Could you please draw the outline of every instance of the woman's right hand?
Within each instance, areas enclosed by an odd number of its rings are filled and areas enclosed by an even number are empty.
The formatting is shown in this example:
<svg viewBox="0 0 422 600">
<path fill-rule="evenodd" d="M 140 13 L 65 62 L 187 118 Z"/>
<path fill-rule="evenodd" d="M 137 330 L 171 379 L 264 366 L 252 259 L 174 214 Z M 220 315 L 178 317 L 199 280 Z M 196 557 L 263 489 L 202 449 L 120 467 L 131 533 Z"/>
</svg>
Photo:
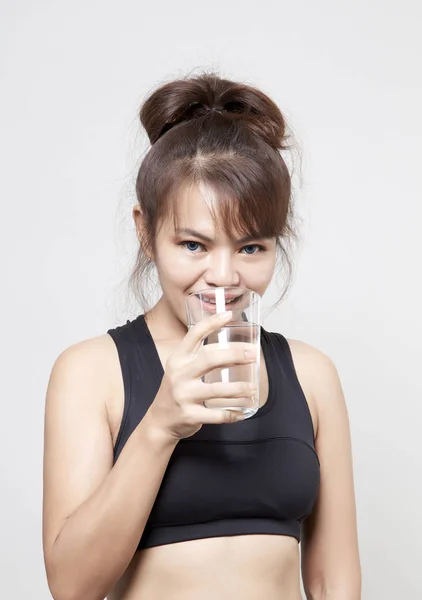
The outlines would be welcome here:
<svg viewBox="0 0 422 600">
<path fill-rule="evenodd" d="M 230 312 L 225 314 L 215 314 L 200 321 L 189 329 L 178 348 L 166 362 L 165 371 L 159 390 L 148 411 L 154 425 L 172 438 L 177 440 L 191 436 L 201 429 L 203 424 L 213 424 L 232 423 L 245 419 L 242 411 L 206 408 L 203 403 L 209 400 L 223 398 L 231 399 L 230 405 L 250 406 L 251 398 L 256 392 L 256 386 L 247 382 L 226 382 L 204 383 L 200 377 L 214 369 L 247 364 L 256 361 L 256 349 L 252 343 L 238 343 L 227 349 L 220 349 L 217 344 L 202 345 L 202 341 L 211 333 L 223 327 L 231 318 Z M 252 353 L 248 357 L 246 350 Z"/>
</svg>

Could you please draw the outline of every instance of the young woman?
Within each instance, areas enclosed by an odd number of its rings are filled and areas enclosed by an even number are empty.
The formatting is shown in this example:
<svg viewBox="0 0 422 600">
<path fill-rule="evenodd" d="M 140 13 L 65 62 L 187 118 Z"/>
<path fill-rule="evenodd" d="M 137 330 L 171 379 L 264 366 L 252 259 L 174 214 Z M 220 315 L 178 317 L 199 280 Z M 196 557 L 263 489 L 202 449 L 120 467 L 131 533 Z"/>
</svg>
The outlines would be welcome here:
<svg viewBox="0 0 422 600">
<path fill-rule="evenodd" d="M 343 393 L 335 367 L 326 355 L 305 343 L 262 329 L 260 393 L 261 407 L 253 417 L 243 420 L 238 411 L 207 409 L 203 403 L 209 398 L 230 398 L 247 403 L 255 391 L 243 383 L 204 384 L 200 377 L 213 369 L 254 360 L 243 351 L 215 350 L 200 341 L 224 324 L 226 316 L 211 315 L 187 331 L 185 300 L 191 292 L 222 286 L 241 286 L 264 294 L 273 277 L 278 257 L 288 258 L 286 242 L 292 235 L 291 179 L 281 153 L 287 148 L 285 120 L 277 106 L 260 90 L 208 74 L 164 84 L 145 101 L 140 116 L 152 145 L 140 168 L 136 185 L 138 203 L 133 212 L 140 245 L 134 279 L 140 283 L 142 304 L 146 306 L 144 287 L 151 266 L 156 267 L 162 292 L 157 304 L 134 320 L 99 337 L 78 343 L 62 353 L 53 367 L 46 400 L 43 535 L 45 563 L 50 590 L 56 600 L 166 600 L 300 600 L 300 573 L 308 600 L 359 600 L 361 584 L 349 425 Z"/>
</svg>

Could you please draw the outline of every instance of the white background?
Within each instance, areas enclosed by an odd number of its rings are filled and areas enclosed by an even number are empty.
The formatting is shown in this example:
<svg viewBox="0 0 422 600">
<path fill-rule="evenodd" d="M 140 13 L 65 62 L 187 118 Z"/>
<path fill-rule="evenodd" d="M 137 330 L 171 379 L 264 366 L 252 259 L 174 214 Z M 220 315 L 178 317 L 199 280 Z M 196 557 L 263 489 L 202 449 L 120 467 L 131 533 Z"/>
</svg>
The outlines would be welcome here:
<svg viewBox="0 0 422 600">
<path fill-rule="evenodd" d="M 420 571 L 422 516 L 421 454 L 420 450 L 422 337 L 421 314 L 421 152 L 422 112 L 420 2 L 381 0 L 262 1 L 187 3 L 95 0 L 54 1 L 2 0 L 0 7 L 1 91 L 0 95 L 1 303 L 1 464 L 0 561 L 2 597 L 10 599 L 49 599 L 41 547 L 42 461 L 44 396 L 50 370 L 56 356 L 71 343 L 99 334 L 130 316 L 124 309 L 125 276 L 131 264 L 134 240 L 130 216 L 136 167 L 146 146 L 137 124 L 137 110 L 143 99 L 158 83 L 212 66 L 223 76 L 257 84 L 275 100 L 290 120 L 303 153 L 302 187 L 297 192 L 303 242 L 296 259 L 296 277 L 288 299 L 264 323 L 265 327 L 313 344 L 331 356 L 339 370 L 346 395 L 352 429 L 364 600 L 422 598 Z M 267 305 L 276 299 L 277 290 L 271 291 Z"/>
</svg>

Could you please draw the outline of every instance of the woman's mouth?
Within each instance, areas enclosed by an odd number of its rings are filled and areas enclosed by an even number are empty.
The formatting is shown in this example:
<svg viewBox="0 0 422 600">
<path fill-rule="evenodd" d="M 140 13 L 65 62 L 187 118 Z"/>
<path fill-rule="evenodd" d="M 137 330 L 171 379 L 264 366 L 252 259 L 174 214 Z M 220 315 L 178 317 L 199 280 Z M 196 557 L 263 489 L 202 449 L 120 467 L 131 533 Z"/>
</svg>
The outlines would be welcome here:
<svg viewBox="0 0 422 600">
<path fill-rule="evenodd" d="M 201 301 L 202 299 L 202 303 L 208 307 L 215 307 L 217 303 L 216 304 L 216 299 L 213 297 L 208 297 L 202 296 Z M 229 298 L 225 298 L 224 302 L 224 306 L 227 307 L 234 305 L 240 300 L 241 296 L 235 296 L 237 297 Z"/>
</svg>

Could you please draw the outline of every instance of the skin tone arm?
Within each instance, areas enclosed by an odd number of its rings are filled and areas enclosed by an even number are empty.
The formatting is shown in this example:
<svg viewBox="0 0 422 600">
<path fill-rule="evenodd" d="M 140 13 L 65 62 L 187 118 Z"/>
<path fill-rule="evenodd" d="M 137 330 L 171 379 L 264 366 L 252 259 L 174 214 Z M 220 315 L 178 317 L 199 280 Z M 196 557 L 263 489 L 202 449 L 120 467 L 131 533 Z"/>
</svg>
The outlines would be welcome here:
<svg viewBox="0 0 422 600">
<path fill-rule="evenodd" d="M 204 373 L 219 367 L 251 363 L 255 358 L 244 354 L 252 345 L 246 344 L 236 350 L 214 350 L 210 344 L 193 353 L 201 344 L 201 340 L 211 332 L 221 327 L 228 318 L 214 315 L 191 328 L 172 357 L 167 361 L 166 371 L 157 394 L 146 414 L 134 431 L 113 467 L 113 449 L 106 406 L 114 393 L 111 381 L 121 381 L 117 351 L 111 338 L 105 336 L 77 344 L 64 352 L 53 367 L 47 394 L 45 421 L 43 528 L 44 556 L 49 586 L 55 600 L 103 600 L 124 573 L 135 552 L 152 508 L 170 458 L 179 440 L 198 431 L 204 423 L 231 423 L 244 418 L 236 411 L 206 409 L 201 402 L 214 397 L 239 398 L 240 405 L 248 403 L 248 396 L 255 392 L 241 382 L 206 384 L 199 379 Z"/>
<path fill-rule="evenodd" d="M 328 357 L 312 348 L 313 357 L 308 362 L 312 367 L 312 378 L 314 395 L 318 416 L 318 430 L 316 440 L 316 449 L 320 460 L 321 472 L 321 481 L 318 499 L 311 517 L 304 522 L 302 545 L 302 574 L 307 600 L 361 600 L 361 573 L 358 544 L 350 429 L 347 410 L 343 392 L 336 368 Z"/>
<path fill-rule="evenodd" d="M 148 418 L 142 421 L 128 441 L 112 469 L 113 449 L 105 406 L 110 391 L 107 387 L 106 367 L 113 342 L 99 337 L 71 347 L 58 358 L 52 372 L 47 394 L 45 424 L 43 534 L 44 554 L 49 587 L 55 600 L 102 600 L 126 569 L 135 552 L 170 458 L 177 442 L 151 426 Z"/>
</svg>

